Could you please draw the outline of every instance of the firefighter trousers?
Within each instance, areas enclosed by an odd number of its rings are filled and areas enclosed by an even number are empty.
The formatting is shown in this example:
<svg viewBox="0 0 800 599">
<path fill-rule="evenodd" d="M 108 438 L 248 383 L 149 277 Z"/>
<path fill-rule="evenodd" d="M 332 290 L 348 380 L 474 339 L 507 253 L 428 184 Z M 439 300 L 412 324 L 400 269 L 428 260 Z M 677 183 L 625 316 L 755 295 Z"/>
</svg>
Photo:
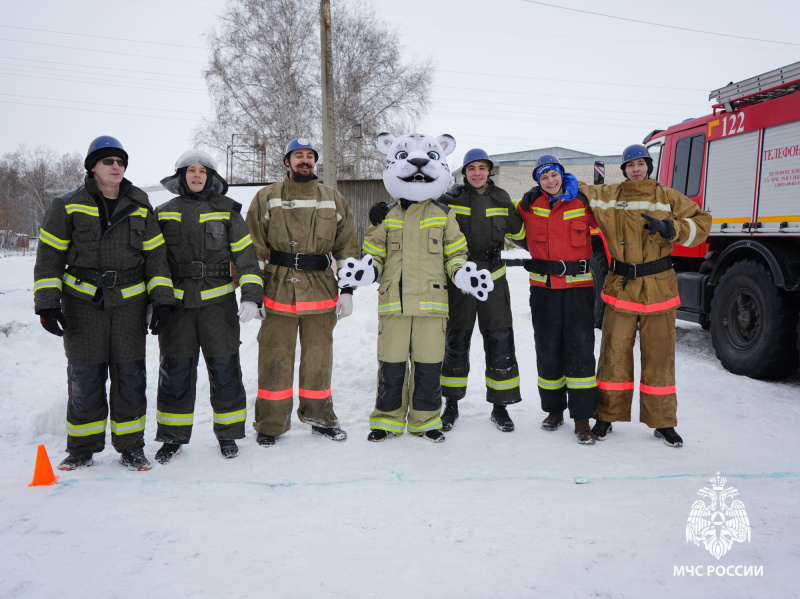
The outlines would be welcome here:
<svg viewBox="0 0 800 599">
<path fill-rule="evenodd" d="M 370 429 L 379 429 L 401 434 L 407 428 L 410 433 L 421 434 L 426 431 L 441 428 L 440 414 L 442 402 L 441 379 L 446 327 L 446 318 L 429 316 L 391 316 L 379 318 L 379 328 L 377 348 L 379 367 L 375 410 L 370 414 Z"/>
<path fill-rule="evenodd" d="M 634 389 L 634 374 L 633 355 L 637 326 L 639 330 L 641 359 L 640 396 L 640 421 L 652 428 L 667 428 L 677 426 L 677 401 L 675 379 L 676 310 L 650 315 L 628 313 L 617 310 L 611 305 L 606 304 L 598 368 L 597 419 L 610 422 L 631 420 L 631 407 Z"/>
<path fill-rule="evenodd" d="M 62 297 L 62 308 L 67 321 L 64 333 L 64 344 L 68 366 L 67 451 L 100 451 L 104 450 L 106 422 L 110 412 L 112 445 L 119 453 L 143 448 L 146 407 L 146 299 L 114 308 L 99 309 L 91 302 L 64 293 Z M 111 381 L 109 398 L 107 404 L 106 381 L 109 376 Z"/>
<path fill-rule="evenodd" d="M 485 363 L 486 398 L 489 403 L 506 405 L 521 402 L 519 370 L 515 354 L 509 287 L 505 275 L 494 280 L 495 286 L 485 303 L 451 285 L 448 286 L 450 316 L 448 321 L 441 383 L 443 395 L 449 399 L 459 400 L 465 396 L 470 365 L 469 357 L 472 336 L 476 318 L 484 341 Z"/>
<path fill-rule="evenodd" d="M 574 419 L 587 419 L 593 416 L 595 409 L 596 386 L 594 348 L 594 287 L 580 287 L 564 289 L 530 286 L 530 302 L 535 344 L 538 378 L 538 388 L 543 412 L 558 412 L 568 408 L 570 417 Z"/>
<path fill-rule="evenodd" d="M 238 350 L 240 329 L 235 295 L 230 293 L 223 301 L 198 308 L 178 308 L 173 312 L 170 324 L 159 334 L 160 360 L 157 401 L 157 425 L 156 441 L 179 444 L 189 443 L 193 426 L 199 353 L 202 348 L 209 378 L 210 400 L 213 412 L 213 430 L 219 441 L 245 438 L 246 402 Z"/>
<path fill-rule="evenodd" d="M 337 321 L 334 311 L 296 317 L 267 312 L 258 335 L 259 348 L 258 395 L 256 402 L 254 427 L 258 433 L 277 436 L 287 432 L 291 426 L 291 413 L 293 402 L 293 380 L 295 355 L 298 333 L 301 349 L 299 373 L 299 404 L 297 415 L 302 422 L 321 427 L 338 427 L 338 420 L 333 409 L 331 386 L 333 331 Z"/>
</svg>

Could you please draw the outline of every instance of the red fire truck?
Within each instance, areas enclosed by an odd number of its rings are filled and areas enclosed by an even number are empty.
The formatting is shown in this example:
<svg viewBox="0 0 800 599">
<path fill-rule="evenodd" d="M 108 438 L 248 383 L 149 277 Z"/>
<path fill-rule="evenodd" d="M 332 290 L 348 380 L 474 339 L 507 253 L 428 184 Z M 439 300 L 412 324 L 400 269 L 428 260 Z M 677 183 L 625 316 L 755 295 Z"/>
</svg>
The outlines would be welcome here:
<svg viewBox="0 0 800 599">
<path fill-rule="evenodd" d="M 800 62 L 712 91 L 709 99 L 715 101 L 711 114 L 653 132 L 643 140 L 653 157 L 656 179 L 691 198 L 712 215 L 713 223 L 707 242 L 696 248 L 676 247 L 672 258 L 677 272 L 682 306 L 677 317 L 697 322 L 710 330 L 716 354 L 723 366 L 731 372 L 757 378 L 781 378 L 793 374 L 798 369 L 800 346 L 800 101 Z"/>
</svg>

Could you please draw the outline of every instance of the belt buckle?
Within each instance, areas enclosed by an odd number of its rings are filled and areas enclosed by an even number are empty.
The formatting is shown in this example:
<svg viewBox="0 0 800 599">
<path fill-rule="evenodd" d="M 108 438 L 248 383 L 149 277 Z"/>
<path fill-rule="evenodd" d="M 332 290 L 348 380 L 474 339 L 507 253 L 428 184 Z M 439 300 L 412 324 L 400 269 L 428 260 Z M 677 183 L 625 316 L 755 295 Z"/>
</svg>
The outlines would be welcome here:
<svg viewBox="0 0 800 599">
<path fill-rule="evenodd" d="M 636 264 L 630 264 L 629 266 L 628 273 L 627 273 L 625 278 L 632 280 L 637 278 L 637 271 Z M 633 274 L 631 276 L 631 270 Z"/>
<path fill-rule="evenodd" d="M 567 270 L 566 264 L 565 264 L 564 260 L 559 260 L 558 263 L 562 264 L 563 270 L 560 274 L 555 275 L 558 276 L 563 276 L 566 274 Z"/>
<path fill-rule="evenodd" d="M 494 262 L 497 263 L 501 262 L 502 258 L 502 251 L 499 249 L 495 249 L 494 252 Z"/>
<path fill-rule="evenodd" d="M 586 260 L 580 260 L 579 263 L 581 266 L 581 271 L 577 274 L 581 275 L 585 275 L 587 273 L 588 267 L 588 261 Z"/>
<path fill-rule="evenodd" d="M 101 275 L 99 283 L 100 283 L 99 287 L 108 288 L 112 288 L 116 286 L 117 280 L 117 271 L 106 271 Z M 109 285 L 106 284 L 106 279 L 109 275 L 113 275 L 113 282 Z"/>
<path fill-rule="evenodd" d="M 286 282 L 289 282 L 295 284 L 301 280 L 299 279 L 298 279 L 293 276 L 291 277 L 286 279 Z"/>
<path fill-rule="evenodd" d="M 304 255 L 303 253 L 298 253 L 294 255 L 294 269 L 297 270 L 302 270 L 299 266 L 299 261 L 300 257 Z"/>
<path fill-rule="evenodd" d="M 192 271 L 191 278 L 194 279 L 203 279 L 205 275 L 205 263 L 198 261 L 194 261 L 189 265 L 192 267 Z M 199 265 L 199 269 L 200 275 L 194 275 L 195 265 Z"/>
</svg>

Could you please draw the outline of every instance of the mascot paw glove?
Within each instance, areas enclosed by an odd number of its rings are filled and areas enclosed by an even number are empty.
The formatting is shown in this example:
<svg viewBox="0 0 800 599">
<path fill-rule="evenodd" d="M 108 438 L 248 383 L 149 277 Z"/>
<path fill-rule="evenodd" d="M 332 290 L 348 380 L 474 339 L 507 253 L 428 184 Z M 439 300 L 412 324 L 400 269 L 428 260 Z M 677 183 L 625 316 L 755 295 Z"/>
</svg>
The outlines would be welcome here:
<svg viewBox="0 0 800 599">
<path fill-rule="evenodd" d="M 257 317 L 259 312 L 259 308 L 255 302 L 248 300 L 244 300 L 240 302 L 240 307 L 237 314 L 241 323 L 247 323 Z"/>
<path fill-rule="evenodd" d="M 46 308 L 48 309 L 43 309 L 39 312 L 40 322 L 43 328 L 50 333 L 57 336 L 63 336 L 63 330 L 67 325 L 65 317 L 61 309 L 59 308 Z"/>
<path fill-rule="evenodd" d="M 343 293 L 338 296 L 336 307 L 336 314 L 338 319 L 342 319 L 351 315 L 353 311 L 353 301 L 352 294 L 348 293 Z"/>
<path fill-rule="evenodd" d="M 470 262 L 466 262 L 464 266 L 456 272 L 453 280 L 456 286 L 464 292 L 474 296 L 481 301 L 487 301 L 489 292 L 493 291 L 494 285 L 490 271 L 486 269 L 477 269 L 476 263 Z"/>
<path fill-rule="evenodd" d="M 339 279 L 338 284 L 339 288 L 370 285 L 375 281 L 376 277 L 375 269 L 372 256 L 368 254 L 360 260 L 353 258 L 347 258 L 344 262 L 344 266 L 339 269 L 338 274 Z"/>
<path fill-rule="evenodd" d="M 151 321 L 149 327 L 152 335 L 156 335 L 160 334 L 172 318 L 172 312 L 175 306 L 168 304 L 161 304 L 153 307 Z"/>
</svg>

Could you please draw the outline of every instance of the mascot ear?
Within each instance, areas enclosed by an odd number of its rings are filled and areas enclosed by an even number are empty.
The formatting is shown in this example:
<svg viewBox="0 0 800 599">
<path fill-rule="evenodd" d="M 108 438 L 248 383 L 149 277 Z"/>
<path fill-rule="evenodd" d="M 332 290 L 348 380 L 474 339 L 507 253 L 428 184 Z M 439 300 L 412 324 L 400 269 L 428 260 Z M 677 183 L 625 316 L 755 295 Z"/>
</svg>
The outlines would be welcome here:
<svg viewBox="0 0 800 599">
<path fill-rule="evenodd" d="M 456 143 L 454 138 L 448 134 L 443 134 L 437 138 L 437 140 L 441 146 L 445 154 L 445 155 L 449 155 L 454 151 Z"/>
<path fill-rule="evenodd" d="M 376 145 L 379 151 L 384 154 L 388 154 L 389 150 L 396 139 L 392 134 L 384 132 L 380 134 L 376 137 Z"/>
</svg>

